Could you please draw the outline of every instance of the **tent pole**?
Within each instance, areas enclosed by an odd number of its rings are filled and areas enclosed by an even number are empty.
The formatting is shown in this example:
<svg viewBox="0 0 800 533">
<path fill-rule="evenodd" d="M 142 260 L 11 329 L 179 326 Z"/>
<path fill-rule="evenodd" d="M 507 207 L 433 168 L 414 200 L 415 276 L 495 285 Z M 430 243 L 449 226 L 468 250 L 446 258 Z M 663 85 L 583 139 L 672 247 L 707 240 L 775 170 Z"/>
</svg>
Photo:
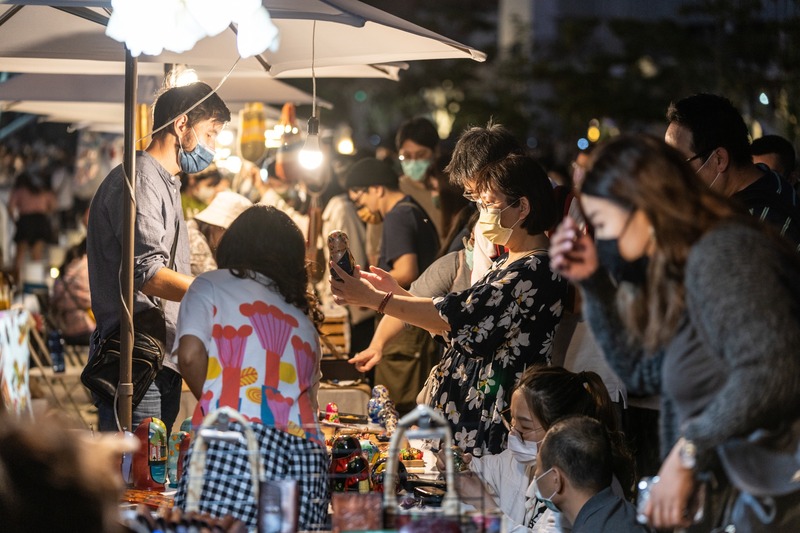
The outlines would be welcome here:
<svg viewBox="0 0 800 533">
<path fill-rule="evenodd" d="M 118 411 L 120 424 L 123 431 L 132 431 L 132 398 L 133 394 L 132 373 L 133 325 L 132 315 L 134 302 L 133 293 L 133 259 L 134 251 L 135 207 L 135 156 L 136 152 L 135 139 L 136 98 L 138 77 L 137 60 L 126 47 L 125 52 L 124 137 L 123 167 L 129 193 L 123 195 L 123 219 L 121 273 L 120 284 L 123 303 L 120 310 L 121 339 L 120 356 L 119 400 Z"/>
</svg>

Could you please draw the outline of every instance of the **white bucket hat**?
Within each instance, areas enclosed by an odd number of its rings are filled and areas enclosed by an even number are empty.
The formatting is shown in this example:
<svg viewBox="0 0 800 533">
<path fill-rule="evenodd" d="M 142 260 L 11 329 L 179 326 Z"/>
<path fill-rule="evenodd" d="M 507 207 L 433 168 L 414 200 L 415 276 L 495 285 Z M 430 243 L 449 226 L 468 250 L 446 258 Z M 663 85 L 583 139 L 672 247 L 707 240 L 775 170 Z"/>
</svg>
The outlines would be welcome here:
<svg viewBox="0 0 800 533">
<path fill-rule="evenodd" d="M 227 229 L 231 224 L 240 214 L 253 205 L 251 201 L 241 195 L 231 191 L 222 191 L 216 195 L 208 207 L 196 214 L 194 218 L 199 221 L 212 225 L 222 227 Z"/>
</svg>

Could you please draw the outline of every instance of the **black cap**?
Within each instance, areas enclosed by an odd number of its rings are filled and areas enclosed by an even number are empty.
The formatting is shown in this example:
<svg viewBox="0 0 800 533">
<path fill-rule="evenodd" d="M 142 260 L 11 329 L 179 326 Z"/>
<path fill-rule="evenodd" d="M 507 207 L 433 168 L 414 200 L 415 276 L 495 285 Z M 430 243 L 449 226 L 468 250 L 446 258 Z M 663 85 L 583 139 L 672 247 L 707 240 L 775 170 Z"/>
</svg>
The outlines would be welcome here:
<svg viewBox="0 0 800 533">
<path fill-rule="evenodd" d="M 387 164 L 374 158 L 364 158 L 353 165 L 346 174 L 346 185 L 348 189 L 373 186 L 385 186 L 392 189 L 398 189 L 398 176 L 391 167 Z"/>
</svg>

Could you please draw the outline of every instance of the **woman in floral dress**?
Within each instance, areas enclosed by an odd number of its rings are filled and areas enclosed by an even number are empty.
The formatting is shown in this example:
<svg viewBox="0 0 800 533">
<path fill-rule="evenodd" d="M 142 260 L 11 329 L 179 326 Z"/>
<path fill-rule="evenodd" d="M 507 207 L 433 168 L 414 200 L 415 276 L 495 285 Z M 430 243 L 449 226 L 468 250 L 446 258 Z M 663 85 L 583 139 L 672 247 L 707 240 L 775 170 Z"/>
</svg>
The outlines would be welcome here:
<svg viewBox="0 0 800 533">
<path fill-rule="evenodd" d="M 297 480 L 299 496 L 299 527 L 305 531 L 324 524 L 327 514 L 326 476 L 328 461 L 317 418 L 317 392 L 320 376 L 320 349 L 316 327 L 323 319 L 313 300 L 307 293 L 308 277 L 305 267 L 305 244 L 301 231 L 288 216 L 272 207 L 258 205 L 245 210 L 231 225 L 221 240 L 217 253 L 219 269 L 202 274 L 194 281 L 181 303 L 177 330 L 179 366 L 183 377 L 199 401 L 193 420 L 195 429 L 208 413 L 222 407 L 230 407 L 240 412 L 249 422 L 259 441 L 266 478 Z M 237 443 L 210 443 L 200 510 L 216 516 L 231 514 L 251 527 L 256 527 L 256 503 L 252 492 L 248 457 Z M 187 474 L 180 481 L 175 504 L 186 507 L 188 479 Z"/>
<path fill-rule="evenodd" d="M 415 298 L 398 286 L 387 273 L 375 268 L 368 272 L 357 272 L 361 279 L 348 276 L 334 265 L 333 267 L 344 281 L 331 280 L 333 292 L 338 302 L 370 307 L 443 336 L 447 345 L 447 350 L 434 376 L 431 404 L 444 413 L 451 425 L 456 444 L 469 453 L 500 453 L 506 432 L 501 420 L 501 412 L 508 408 L 512 386 L 528 365 L 549 364 L 553 336 L 561 314 L 568 284 L 549 269 L 547 232 L 557 222 L 558 212 L 549 180 L 541 167 L 528 156 L 512 155 L 484 168 L 477 177 L 476 188 L 480 217 L 476 227 L 492 242 L 505 247 L 507 252 L 496 261 L 482 279 L 467 290 L 435 299 Z"/>
</svg>

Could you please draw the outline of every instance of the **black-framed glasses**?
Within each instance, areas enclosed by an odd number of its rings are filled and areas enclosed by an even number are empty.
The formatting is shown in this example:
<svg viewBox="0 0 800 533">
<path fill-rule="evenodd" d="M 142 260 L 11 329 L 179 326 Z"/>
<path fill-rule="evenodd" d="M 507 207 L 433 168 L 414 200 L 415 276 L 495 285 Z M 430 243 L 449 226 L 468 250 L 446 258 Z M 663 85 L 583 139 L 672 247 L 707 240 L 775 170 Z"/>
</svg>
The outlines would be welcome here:
<svg viewBox="0 0 800 533">
<path fill-rule="evenodd" d="M 716 148 L 715 148 L 698 153 L 686 159 L 685 160 L 686 163 L 690 163 L 698 159 L 705 159 L 713 153 Z"/>
<path fill-rule="evenodd" d="M 503 424 L 509 433 L 516 433 L 524 443 L 526 440 L 523 434 L 519 429 L 514 426 L 513 416 L 510 421 L 509 419 L 511 407 L 499 412 L 502 424 Z M 530 440 L 532 434 L 536 432 L 544 429 L 542 426 L 525 431 L 527 432 Z"/>
</svg>

